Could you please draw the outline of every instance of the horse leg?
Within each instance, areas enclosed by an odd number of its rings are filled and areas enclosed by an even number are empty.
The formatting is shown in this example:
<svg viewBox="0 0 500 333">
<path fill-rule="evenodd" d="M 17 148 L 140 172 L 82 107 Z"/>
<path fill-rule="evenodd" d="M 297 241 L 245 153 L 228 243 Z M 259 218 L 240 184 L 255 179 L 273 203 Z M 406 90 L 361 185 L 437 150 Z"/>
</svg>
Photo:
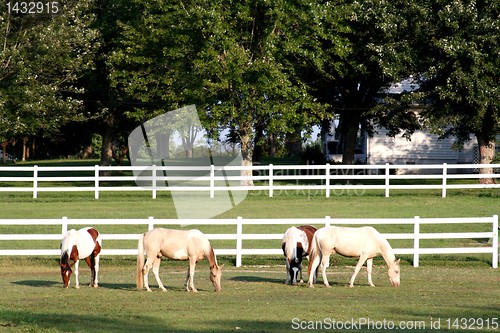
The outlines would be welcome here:
<svg viewBox="0 0 500 333">
<path fill-rule="evenodd" d="M 189 267 L 186 276 L 185 287 L 186 291 L 191 291 L 196 292 L 199 291 L 195 288 L 194 283 L 194 276 L 196 263 L 196 259 L 191 259 L 190 257 L 189 262 Z"/>
<path fill-rule="evenodd" d="M 98 281 L 99 263 L 99 259 L 100 259 L 99 255 L 96 255 L 94 261 L 95 259 L 94 264 L 95 271 L 94 280 L 94 287 L 97 288 L 98 286 Z"/>
<path fill-rule="evenodd" d="M 287 277 L 285 281 L 285 284 L 289 284 L 291 279 L 290 270 L 290 264 L 287 258 L 285 258 L 286 266 L 286 271 Z"/>
<path fill-rule="evenodd" d="M 367 258 L 367 268 L 368 278 L 368 282 L 371 287 L 375 287 L 375 286 L 372 281 L 372 277 L 371 275 L 373 267 L 373 258 L 369 258 L 368 260 Z"/>
<path fill-rule="evenodd" d="M 76 260 L 74 264 L 75 283 L 75 288 L 78 289 L 80 288 L 79 283 L 79 260 Z"/>
<path fill-rule="evenodd" d="M 354 282 L 356 277 L 365 261 L 367 260 L 367 257 L 363 255 L 361 255 L 356 266 L 353 274 L 350 280 L 349 285 L 352 288 L 354 286 Z"/>
<path fill-rule="evenodd" d="M 299 269 L 300 277 L 300 281 L 298 282 L 303 283 L 304 283 L 303 279 L 302 270 L 302 263 L 299 263 L 298 267 Z"/>
<path fill-rule="evenodd" d="M 159 269 L 161 261 L 161 258 L 157 257 L 156 257 L 153 262 L 153 267 L 152 265 L 154 275 L 158 285 L 160 289 L 164 290 L 162 291 L 167 291 L 167 290 L 162 283 L 162 282 L 160 279 L 159 273 Z"/>
<path fill-rule="evenodd" d="M 92 253 L 89 257 L 85 258 L 85 262 L 86 262 L 90 269 L 90 281 L 89 285 L 90 287 L 94 287 L 95 275 L 95 259 L 93 254 Z"/>
<path fill-rule="evenodd" d="M 309 285 L 310 288 L 314 288 L 314 285 L 313 285 L 316 280 L 317 271 L 321 258 L 321 253 L 318 253 L 311 262 L 310 260 L 309 263 L 310 266 L 309 271 L 309 277 L 308 281 Z"/>
<path fill-rule="evenodd" d="M 329 266 L 329 262 L 330 254 L 326 254 L 328 255 L 322 255 L 321 266 L 322 264 L 322 274 L 323 282 L 327 287 L 331 287 L 327 279 L 326 272 L 326 270 Z"/>
<path fill-rule="evenodd" d="M 152 260 L 149 258 L 147 258 L 143 268 L 142 270 L 144 286 L 148 292 L 150 292 L 152 291 L 149 286 L 148 276 L 150 268 L 152 267 L 151 262 Z"/>
</svg>

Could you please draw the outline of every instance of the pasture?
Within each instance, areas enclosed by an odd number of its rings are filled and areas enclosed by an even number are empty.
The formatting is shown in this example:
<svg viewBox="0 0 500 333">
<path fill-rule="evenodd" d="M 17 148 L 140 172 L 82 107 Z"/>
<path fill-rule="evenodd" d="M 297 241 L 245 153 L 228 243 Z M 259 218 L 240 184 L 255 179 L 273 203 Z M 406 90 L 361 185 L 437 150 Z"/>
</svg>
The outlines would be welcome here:
<svg viewBox="0 0 500 333">
<path fill-rule="evenodd" d="M 163 263 L 160 270 L 167 292 L 160 292 L 151 276 L 152 293 L 136 290 L 134 282 L 134 260 L 111 263 L 102 259 L 100 286 L 97 290 L 83 285 L 88 279 L 88 268 L 81 271 L 82 289 L 63 289 L 56 260 L 43 260 L 31 261 L 22 259 L 20 263 L 1 261 L 0 286 L 3 295 L 0 299 L 0 331 L 5 332 L 288 332 L 307 325 L 322 323 L 324 332 L 331 321 L 346 322 L 369 320 L 374 325 L 381 325 L 385 319 L 386 325 L 413 325 L 420 332 L 430 332 L 432 323 L 440 319 L 440 329 L 447 329 L 447 319 L 461 319 L 476 320 L 475 331 L 486 332 L 486 321 L 492 322 L 498 317 L 500 305 L 499 273 L 485 265 L 476 266 L 444 267 L 427 266 L 418 268 L 403 267 L 401 288 L 392 288 L 381 264 L 375 266 L 373 277 L 376 288 L 367 286 L 365 270 L 360 272 L 354 288 L 348 288 L 347 283 L 352 271 L 352 266 L 339 266 L 329 270 L 329 278 L 332 288 L 317 284 L 313 290 L 302 284 L 296 287 L 284 285 L 284 265 L 259 265 L 240 268 L 224 265 L 221 293 L 215 293 L 208 279 L 208 268 L 205 263 L 198 266 L 195 281 L 199 293 L 188 293 L 182 290 L 187 263 L 173 262 Z M 351 330 L 357 332 L 375 331 L 368 323 Z M 451 331 L 469 331 L 452 325 Z M 478 328 L 480 319 L 484 329 Z"/>
<path fill-rule="evenodd" d="M 420 268 L 412 268 L 410 258 L 402 258 L 401 288 L 391 288 L 383 260 L 375 260 L 373 278 L 376 288 L 368 287 L 365 269 L 359 273 L 353 289 L 347 287 L 356 260 L 335 257 L 327 271 L 332 288 L 325 288 L 320 281 L 313 290 L 304 285 L 296 287 L 284 285 L 284 261 L 279 257 L 261 257 L 243 258 L 244 267 L 236 268 L 232 257 L 218 259 L 223 264 L 222 291 L 215 294 L 209 280 L 207 262 L 202 260 L 196 267 L 195 284 L 200 293 L 187 293 L 182 289 L 188 262 L 164 261 L 160 269 L 162 279 L 169 292 L 160 292 L 150 273 L 151 293 L 135 289 L 135 257 L 102 257 L 98 290 L 87 287 L 90 272 L 84 263 L 80 267 L 81 289 L 63 289 L 57 258 L 0 258 L 0 332 L 284 332 L 302 329 L 332 330 L 333 320 L 344 325 L 351 322 L 353 332 L 366 332 L 388 328 L 413 325 L 417 332 L 434 331 L 438 323 L 441 330 L 460 331 L 493 331 L 498 330 L 500 306 L 500 272 L 491 268 L 491 257 L 480 255 L 421 256 Z M 281 193 L 270 199 L 263 193 L 250 194 L 243 203 L 219 217 L 271 218 L 340 217 L 448 217 L 489 216 L 500 212 L 498 189 L 451 192 L 447 198 L 441 198 L 439 191 L 401 192 L 385 199 L 382 193 L 367 193 L 361 196 L 347 193 L 326 198 L 320 193 L 304 191 Z M 3 218 L 59 218 L 63 216 L 74 218 L 176 218 L 170 197 L 166 192 L 153 201 L 148 193 L 109 193 L 95 201 L 92 193 L 44 193 L 36 200 L 31 198 L 29 193 L 0 193 L 0 211 Z M 15 232 L 0 225 L 1 232 Z M 475 242 L 479 240 L 461 240 L 465 242 Z"/>
</svg>

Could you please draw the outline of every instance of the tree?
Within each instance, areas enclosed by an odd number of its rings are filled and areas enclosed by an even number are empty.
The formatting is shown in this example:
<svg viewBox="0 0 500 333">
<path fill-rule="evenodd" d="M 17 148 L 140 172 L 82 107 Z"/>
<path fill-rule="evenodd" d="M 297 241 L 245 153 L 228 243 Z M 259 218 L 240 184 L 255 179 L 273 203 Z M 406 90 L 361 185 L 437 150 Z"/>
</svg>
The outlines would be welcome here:
<svg viewBox="0 0 500 333">
<path fill-rule="evenodd" d="M 421 31 L 416 48 L 420 61 L 420 98 L 432 103 L 425 115 L 436 132 L 444 137 L 455 136 L 458 149 L 471 139 L 471 133 L 477 137 L 481 164 L 490 164 L 495 155 L 495 138 L 500 132 L 499 88 L 500 68 L 500 50 L 498 37 L 500 30 L 499 12 L 500 8 L 498 1 L 490 0 L 477 1 L 457 0 L 439 0 L 422 3 L 423 18 L 422 23 L 426 28 Z M 492 168 L 483 168 L 479 173 L 488 174 L 493 173 Z M 487 177 L 480 179 L 481 183 L 492 183 L 493 179 Z"/>
<path fill-rule="evenodd" d="M 173 1 L 157 2 L 153 5 L 146 1 L 136 0 L 142 11 L 139 19 L 122 25 L 124 39 L 120 50 L 114 53 L 111 62 L 114 66 L 113 81 L 116 88 L 124 92 L 131 98 L 144 103 L 159 105 L 159 109 L 134 108 L 133 115 L 142 121 L 164 110 L 195 103 L 199 110 L 205 110 L 200 118 L 210 133 L 216 135 L 220 129 L 231 128 L 240 142 L 244 166 L 252 165 L 256 128 L 261 127 L 263 133 L 289 133 L 299 124 L 305 125 L 309 122 L 308 112 L 322 108 L 308 93 L 306 85 L 296 76 L 285 60 L 300 49 L 297 45 L 298 33 L 288 28 L 297 16 L 291 15 L 290 8 L 296 11 L 301 10 L 298 26 L 305 26 L 310 8 L 301 2 L 299 6 L 282 1 L 265 2 L 255 1 L 195 1 L 188 3 Z M 250 169 L 243 174 L 250 174 Z"/>
<path fill-rule="evenodd" d="M 355 148 L 358 133 L 360 129 L 365 129 L 370 132 L 375 124 L 390 125 L 393 134 L 403 131 L 410 133 L 418 127 L 414 113 L 407 106 L 406 100 L 402 100 L 381 104 L 378 98 L 382 90 L 391 84 L 409 76 L 412 68 L 412 51 L 409 43 L 416 23 L 413 19 L 415 6 L 412 1 L 400 0 L 396 1 L 370 1 L 354 2 L 347 5 L 348 11 L 347 21 L 350 29 L 344 36 L 349 40 L 350 51 L 344 61 L 342 77 L 334 82 L 331 87 L 334 93 L 330 102 L 333 107 L 333 112 L 339 115 L 340 122 L 339 127 L 343 151 L 342 164 L 350 164 L 354 163 Z"/>
<path fill-rule="evenodd" d="M 102 138 L 102 143 L 100 155 L 100 165 L 110 165 L 114 159 L 119 164 L 128 151 L 126 139 L 131 130 L 137 126 L 138 122 L 129 112 L 133 110 L 138 101 L 137 99 L 129 100 L 125 94 L 113 84 L 113 67 L 110 63 L 110 60 L 116 52 L 120 52 L 122 37 L 120 26 L 121 22 L 133 21 L 139 14 L 139 9 L 133 1 L 123 0 L 106 1 L 93 1 L 92 10 L 96 17 L 92 25 L 93 29 L 99 31 L 99 49 L 92 55 L 95 67 L 87 72 L 80 82 L 82 86 L 86 87 L 85 100 L 85 107 L 89 114 L 88 125 L 92 133 L 99 133 Z M 90 141 L 91 135 L 86 135 Z"/>
<path fill-rule="evenodd" d="M 2 32 L 2 50 L 0 57 L 0 141 L 22 139 L 25 144 L 28 137 L 41 136 L 49 137 L 58 132 L 61 126 L 71 120 L 83 120 L 81 95 L 82 90 L 76 83 L 84 71 L 92 66 L 90 55 L 93 51 L 97 33 L 88 27 L 93 18 L 88 10 L 90 1 L 80 1 L 71 6 L 58 6 L 56 15 L 30 15 L 12 12 L 3 12 L 0 17 L 0 28 Z"/>
</svg>

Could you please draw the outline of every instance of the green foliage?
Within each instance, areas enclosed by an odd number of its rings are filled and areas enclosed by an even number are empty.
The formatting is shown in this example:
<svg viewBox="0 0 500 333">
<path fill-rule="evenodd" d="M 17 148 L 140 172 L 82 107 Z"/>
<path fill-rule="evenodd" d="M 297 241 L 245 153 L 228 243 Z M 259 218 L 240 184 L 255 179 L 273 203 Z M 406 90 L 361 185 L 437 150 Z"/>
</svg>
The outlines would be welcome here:
<svg viewBox="0 0 500 333">
<path fill-rule="evenodd" d="M 77 81 L 84 71 L 92 67 L 91 55 L 95 50 L 97 33 L 89 27 L 94 18 L 89 12 L 89 1 L 80 1 L 72 6 L 60 5 L 60 15 L 49 16 L 2 13 L 0 17 L 0 29 L 3 33 L 1 42 L 3 47 L 0 57 L 0 141 L 32 135 L 48 136 L 57 132 L 61 125 L 71 120 L 87 120 L 82 112 L 82 101 L 78 98 L 83 89 L 77 85 Z"/>
<path fill-rule="evenodd" d="M 416 49 L 419 56 L 422 79 L 422 91 L 426 92 L 423 97 L 432 102 L 433 106 L 426 115 L 431 119 L 437 131 L 444 136 L 455 135 L 460 145 L 469 140 L 471 132 L 488 143 L 500 132 L 500 119 L 498 79 L 500 75 L 500 67 L 498 35 L 500 29 L 499 16 L 499 6 L 497 1 L 484 1 L 476 2 L 455 0 L 451 1 L 441 1 L 422 2 L 422 21 L 425 28 L 417 40 L 419 45 Z"/>
</svg>

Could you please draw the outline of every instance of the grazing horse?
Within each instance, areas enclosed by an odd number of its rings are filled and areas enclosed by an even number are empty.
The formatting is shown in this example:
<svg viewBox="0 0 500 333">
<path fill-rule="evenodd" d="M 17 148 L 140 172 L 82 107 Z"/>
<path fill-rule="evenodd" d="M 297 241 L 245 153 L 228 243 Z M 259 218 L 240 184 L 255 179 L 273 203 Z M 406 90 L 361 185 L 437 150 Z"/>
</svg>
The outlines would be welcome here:
<svg viewBox="0 0 500 333">
<path fill-rule="evenodd" d="M 70 261 L 72 259 L 75 269 L 75 277 L 76 283 L 75 288 L 79 289 L 79 261 L 82 257 L 91 269 L 90 282 L 90 286 L 97 288 L 98 286 L 99 256 L 102 245 L 102 240 L 98 231 L 90 226 L 79 230 L 78 231 L 73 229 L 67 231 L 64 236 L 61 243 L 61 253 L 60 262 L 61 274 L 63 281 L 63 286 L 68 289 L 70 282 L 70 277 L 72 273 Z"/>
<path fill-rule="evenodd" d="M 214 286 L 216 292 L 221 291 L 221 267 L 217 264 L 217 260 L 213 249 L 210 242 L 202 232 L 196 229 L 188 230 L 176 230 L 160 228 L 156 228 L 147 232 L 140 236 L 138 243 L 137 276 L 137 288 L 146 287 L 147 291 L 151 291 L 148 281 L 148 273 L 152 266 L 155 277 L 160 289 L 167 291 L 159 278 L 159 268 L 162 256 L 172 259 L 179 260 L 189 260 L 189 265 L 184 286 L 187 291 L 198 292 L 194 285 L 194 280 L 195 266 L 197 261 L 207 257 L 210 267 L 210 279 Z M 147 256 L 146 262 L 144 264 L 144 251 Z"/>
<path fill-rule="evenodd" d="M 367 262 L 368 282 L 370 286 L 374 287 L 371 276 L 374 256 L 382 255 L 388 266 L 388 274 L 391 284 L 395 287 L 400 286 L 400 259 L 396 260 L 393 250 L 388 242 L 377 230 L 372 227 L 363 227 L 355 228 L 331 226 L 318 229 L 314 236 L 310 255 L 309 274 L 309 286 L 313 288 L 313 279 L 314 271 L 321 262 L 322 266 L 322 275 L 324 283 L 327 287 L 330 287 L 326 275 L 326 269 L 329 265 L 329 260 L 330 254 L 339 254 L 348 257 L 360 257 L 350 280 L 349 286 L 353 287 L 355 278 L 365 261 Z"/>
<path fill-rule="evenodd" d="M 294 226 L 290 227 L 285 233 L 282 240 L 282 249 L 285 257 L 286 265 L 287 277 L 285 284 L 297 285 L 297 281 L 298 273 L 300 273 L 300 283 L 303 283 L 302 272 L 302 263 L 303 257 L 307 257 L 309 254 L 309 250 L 313 237 L 313 236 L 317 229 L 315 227 L 308 225 L 295 227 Z"/>
</svg>

